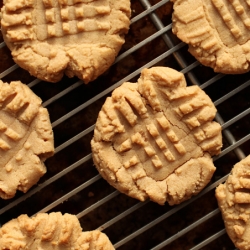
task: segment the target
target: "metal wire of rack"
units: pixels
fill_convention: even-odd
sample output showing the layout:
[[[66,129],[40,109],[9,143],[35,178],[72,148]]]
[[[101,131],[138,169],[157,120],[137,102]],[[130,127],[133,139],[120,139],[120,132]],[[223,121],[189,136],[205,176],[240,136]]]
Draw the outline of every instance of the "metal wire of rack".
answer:
[[[25,213],[31,216],[39,212],[61,211],[76,214],[79,219],[84,230],[92,230],[97,228],[106,233],[114,245],[116,249],[220,249],[235,249],[226,232],[214,195],[214,189],[221,183],[225,181],[233,165],[250,153],[250,86],[249,73],[236,76],[229,76],[215,73],[210,69],[201,65],[187,52],[187,46],[176,38],[171,31],[172,25],[171,21],[172,5],[169,0],[131,0],[131,6],[132,10],[131,27],[125,43],[115,62],[109,70],[95,81],[87,85],[75,78],[69,79],[64,77],[61,82],[54,84],[44,82],[36,79],[20,68],[12,61],[10,53],[0,36],[0,77],[3,81],[20,80],[25,83],[44,100],[43,104],[49,111],[55,138],[56,154],[46,161],[47,173],[38,183],[25,194],[18,192],[13,200],[0,200],[0,223],[3,224],[9,220]],[[211,182],[200,194],[181,204],[173,207],[168,205],[160,206],[149,201],[139,202],[120,193],[106,183],[100,176],[93,165],[90,144],[98,113],[107,96],[117,87],[126,81],[135,81],[143,68],[155,66],[156,65],[172,67],[184,73],[189,85],[198,85],[210,96],[218,110],[216,119],[223,127],[223,145],[222,153],[213,159],[217,169]]]

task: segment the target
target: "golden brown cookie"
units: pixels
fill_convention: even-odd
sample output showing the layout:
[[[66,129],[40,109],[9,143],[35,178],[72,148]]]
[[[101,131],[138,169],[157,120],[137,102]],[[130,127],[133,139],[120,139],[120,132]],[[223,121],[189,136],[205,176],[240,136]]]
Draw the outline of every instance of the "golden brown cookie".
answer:
[[[43,249],[50,250],[54,249],[61,250],[59,249],[68,250],[90,250],[88,249],[99,250],[103,249],[108,250],[114,250],[114,248],[106,235],[97,230],[91,231],[83,232],[79,222],[76,216],[69,214],[62,214],[58,212],[56,213],[39,213],[34,217],[29,218],[27,215],[22,215],[17,218],[10,221],[3,225],[0,229],[0,249],[17,249],[28,250]]]
[[[21,1],[13,0],[4,0],[4,5],[2,9],[2,14],[1,27],[5,42],[10,49],[14,60],[21,67],[29,71],[31,75],[35,76],[45,81],[54,82],[58,81],[63,77],[64,73],[71,78],[75,75],[87,83],[94,80],[111,66],[124,41],[124,36],[128,30],[130,22],[130,0],[81,0],[25,0]]]
[[[197,86],[187,87],[183,74],[169,68],[159,67],[144,69],[137,83],[131,83],[127,82],[113,91],[112,96],[107,98],[98,116],[93,138],[91,142],[94,163],[102,176],[113,186],[123,193],[143,201],[148,198],[160,204],[167,202],[172,205],[180,203],[201,191],[210,180],[215,170],[212,160],[211,155],[219,154],[222,145],[221,126],[217,123],[212,121],[216,113],[216,109],[208,96]]]
[[[214,71],[229,74],[243,73],[250,70],[250,5],[249,1],[245,1],[233,0],[229,1],[217,0],[192,0],[188,1],[184,0],[171,0],[174,4],[174,10],[172,18],[173,24],[173,31],[181,40],[189,45],[189,51],[198,61],[207,66],[212,67]]]
[[[216,189],[216,196],[220,210],[221,210],[227,233],[237,248],[244,250],[250,249],[250,240],[249,236],[250,228],[250,155],[249,155],[234,166],[232,170],[225,183],[219,185]]]
[[[3,83],[0,79],[0,197],[4,199],[12,198],[18,190],[25,192],[32,186],[45,174],[46,170],[44,163],[46,159],[54,154],[54,142],[52,129],[47,109],[42,107],[42,100],[31,91],[27,85],[23,84],[19,81],[9,83]]]

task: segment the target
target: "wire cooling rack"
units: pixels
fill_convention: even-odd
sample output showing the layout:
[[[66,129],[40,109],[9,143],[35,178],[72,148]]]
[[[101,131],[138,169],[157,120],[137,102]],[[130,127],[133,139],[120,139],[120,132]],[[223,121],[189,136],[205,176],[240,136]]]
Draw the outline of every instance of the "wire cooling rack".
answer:
[[[54,84],[40,81],[31,76],[13,62],[9,50],[0,36],[0,79],[7,82],[14,80],[20,80],[28,85],[43,101],[43,106],[47,108],[50,114],[55,140],[56,154],[46,161],[47,172],[34,187],[25,194],[18,192],[12,200],[0,200],[0,223],[2,224],[22,214],[27,214],[31,216],[39,212],[61,211],[77,215],[84,230],[99,229],[106,233],[114,245],[116,249],[155,249],[235,249],[231,241],[227,236],[214,194],[215,187],[225,181],[233,165],[250,153],[250,74],[234,75],[215,74],[210,68],[201,65],[187,52],[187,46],[176,38],[171,31],[172,25],[171,21],[172,5],[168,0],[157,1],[139,0],[131,0],[132,11],[131,26],[124,45],[115,62],[109,70],[93,82],[87,85],[75,78],[69,79],[65,77],[59,82]],[[222,153],[214,158],[214,163],[217,169],[211,182],[200,194],[177,206],[159,205],[149,201],[140,202],[118,192],[100,177],[93,164],[90,145],[97,116],[106,97],[110,95],[111,91],[126,81],[137,82],[141,69],[154,66],[166,66],[184,72],[188,85],[199,85],[212,99],[218,111],[216,119],[223,127],[223,146]]]

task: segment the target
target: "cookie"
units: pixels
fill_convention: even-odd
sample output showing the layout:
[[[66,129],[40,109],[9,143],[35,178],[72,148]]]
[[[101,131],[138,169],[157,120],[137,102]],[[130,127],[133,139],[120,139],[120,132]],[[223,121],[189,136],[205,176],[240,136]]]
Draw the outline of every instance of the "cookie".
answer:
[[[212,67],[215,72],[219,72],[227,74],[237,74],[247,72],[250,70],[250,18],[250,5],[249,1],[241,1],[235,0],[231,1],[213,0],[192,0],[188,1],[182,0],[172,0],[174,11],[172,16],[173,26],[173,33],[176,34],[179,39],[188,44],[190,53],[199,61],[206,66]]]
[[[77,76],[86,83],[92,81],[107,70],[110,67],[124,42],[124,37],[128,30],[130,23],[130,0],[76,0],[25,0],[21,1],[11,0],[4,0],[4,5],[2,9],[2,15],[1,26],[4,39],[12,54],[14,61],[21,67],[27,70],[32,75],[45,81],[54,82],[58,81],[63,77],[64,73],[69,77]]]
[[[87,249],[99,250],[103,249],[108,250],[114,250],[114,248],[106,235],[97,230],[91,231],[83,232],[79,222],[76,216],[69,214],[62,215],[59,211],[56,213],[39,213],[34,217],[29,218],[27,215],[22,215],[17,218],[10,221],[3,225],[0,229],[0,249],[21,249],[25,250],[38,249],[43,249],[50,250],[54,249],[61,250],[59,249],[67,250],[76,249],[89,250]]]
[[[208,96],[197,86],[187,87],[184,75],[170,68],[160,67],[154,67],[150,69],[143,69],[137,84],[126,82],[112,92],[112,96],[107,98],[98,116],[94,132],[94,136],[91,142],[94,163],[101,175],[113,186],[123,193],[143,201],[148,198],[160,204],[167,202],[171,205],[177,204],[200,192],[209,182],[215,170],[211,156],[219,154],[222,146],[221,126],[213,120],[217,110]]]
[[[42,107],[42,100],[32,92],[28,86],[18,81],[11,82],[10,84],[4,83],[0,80],[0,165],[0,197],[4,199],[12,198],[18,190],[25,192],[39,180],[46,172],[46,168],[44,162],[46,159],[54,154],[54,142],[52,129],[47,109]]]
[[[217,187],[215,192],[219,207],[221,211],[227,233],[237,248],[246,250],[250,248],[250,240],[249,236],[250,226],[250,155],[236,164],[235,164],[232,170],[225,183],[221,184]]]

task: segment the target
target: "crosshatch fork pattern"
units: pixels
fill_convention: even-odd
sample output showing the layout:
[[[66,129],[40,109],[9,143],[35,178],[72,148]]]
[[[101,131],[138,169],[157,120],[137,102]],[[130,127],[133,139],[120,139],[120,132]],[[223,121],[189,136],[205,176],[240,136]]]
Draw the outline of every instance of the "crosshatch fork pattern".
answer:
[[[60,209],[65,212],[69,211],[77,214],[81,221],[82,225],[86,230],[91,229],[90,222],[97,221],[92,227],[98,227],[106,232],[118,249],[124,249],[131,244],[139,249],[147,249],[139,246],[144,243],[151,249],[178,249],[179,244],[184,241],[186,249],[220,249],[229,245],[228,249],[234,249],[226,235],[224,228],[215,229],[208,234],[209,228],[221,220],[217,208],[209,214],[202,213],[198,221],[189,222],[189,219],[199,212],[205,210],[206,203],[196,203],[196,199],[203,201],[209,199],[209,204],[213,203],[213,189],[226,178],[225,162],[227,158],[230,163],[243,158],[249,151],[249,143],[250,139],[249,132],[243,130],[241,136],[234,137],[236,126],[242,127],[247,121],[250,111],[249,103],[246,102],[242,109],[239,102],[235,102],[234,107],[228,113],[233,115],[226,115],[226,110],[220,109],[221,105],[232,102],[240,94],[242,99],[249,91],[249,81],[244,75],[234,76],[215,75],[211,74],[207,77],[197,79],[199,71],[204,72],[204,68],[195,61],[188,60],[187,54],[183,53],[184,44],[172,40],[172,36],[170,32],[158,34],[153,34],[148,38],[144,37],[143,44],[136,46],[136,54],[144,46],[150,50],[149,44],[156,40],[159,48],[159,35],[169,48],[142,66],[149,67],[161,63],[164,58],[171,57],[174,67],[183,71],[190,83],[200,85],[209,94],[214,85],[217,94],[222,90],[217,86],[224,86],[225,92],[220,96],[216,95],[213,99],[219,108],[217,119],[222,125],[223,131],[224,147],[220,156],[213,159],[219,172],[224,174],[222,178],[217,179],[219,173],[215,174],[215,179],[201,195],[180,206],[168,207],[154,207],[151,202],[143,203],[132,203],[135,201],[126,198],[113,190],[108,190],[108,185],[102,183],[102,179],[95,172],[91,177],[83,170],[90,165],[92,170],[91,153],[86,151],[82,157],[67,161],[70,157],[69,150],[72,147],[79,149],[85,148],[84,139],[88,140],[94,127],[94,122],[80,131],[76,130],[72,138],[66,137],[61,141],[59,134],[60,128],[65,122],[67,127],[75,128],[74,123],[78,123],[74,118],[78,113],[85,118],[85,114],[93,113],[101,98],[108,94],[111,90],[122,83],[135,77],[141,72],[139,67],[128,72],[123,78],[116,80],[110,89],[100,89],[98,94],[86,98],[82,95],[84,102],[56,115],[53,110],[55,106],[66,104],[71,92],[77,94],[79,88],[88,91],[90,86],[85,87],[75,79],[72,85],[58,85],[50,86],[43,82],[31,79],[27,82],[37,93],[40,85],[44,92],[47,87],[53,90],[53,95],[43,95],[53,120],[57,150],[56,156],[47,162],[48,168],[47,177],[25,195],[18,194],[13,200],[6,202],[0,201],[0,220],[1,224],[14,217],[21,212],[26,212],[31,215],[39,211],[56,211]],[[133,7],[143,6],[133,14],[131,31],[141,21],[146,22],[150,20],[159,32],[165,27],[165,22],[160,16],[162,7],[169,4],[169,0],[153,1],[140,0],[142,1],[132,1]],[[0,73],[1,78],[12,78],[19,69],[15,64],[9,64],[8,68],[4,68]],[[105,220],[98,221],[103,215],[102,211],[106,208],[110,208],[110,212],[115,207],[117,214],[104,216]],[[73,183],[65,182],[65,178],[70,175],[75,175],[76,187],[68,188]],[[52,160],[61,158],[65,159],[60,167],[60,171],[56,172],[54,167],[56,163]],[[232,89],[223,84],[223,81],[228,81],[229,79],[238,80]],[[98,196],[98,193],[92,192],[94,186],[99,186],[98,190],[106,190],[106,196]],[[52,185],[63,187],[58,188],[58,192],[51,194]],[[1,40],[0,44],[1,54],[6,48]],[[131,54],[126,52],[120,56],[130,58]],[[121,208],[123,199],[127,205],[122,211]],[[198,235],[191,244],[193,232]],[[140,224],[140,214],[144,216],[144,222]],[[181,224],[176,223],[177,217],[181,217]],[[87,176],[86,178],[82,176],[82,170]],[[76,182],[81,175],[81,183]],[[64,103],[59,102],[65,96]],[[67,209],[67,203],[73,204]],[[62,134],[70,133],[67,129]],[[124,228],[124,233],[118,230]],[[167,67],[172,64],[163,64]],[[157,238],[156,233],[162,236]],[[179,67],[173,62],[178,62]],[[161,215],[157,210],[162,210]],[[179,226],[175,232],[175,226]],[[40,200],[44,201],[39,205]],[[76,172],[79,167],[80,172]],[[43,195],[47,192],[47,197]],[[133,227],[129,231],[129,226]]]
[[[220,150],[220,127],[217,123],[211,122],[215,115],[216,111],[210,99],[196,86],[185,87],[185,81],[181,74],[176,74],[174,80],[168,82],[167,73],[162,70],[162,74],[154,72],[154,76],[149,77],[144,70],[137,84],[126,83],[112,92],[112,97],[107,99],[100,113],[97,124],[96,129],[97,134],[102,134],[104,141],[113,141],[113,137],[118,136],[114,140],[114,149],[118,152],[122,162],[127,161],[123,165],[128,168],[142,163],[146,169],[147,175],[158,181],[165,179],[176,169],[192,158],[202,157],[203,152],[208,152],[212,155],[217,154]],[[126,161],[128,156],[130,160]]]
[[[62,36],[77,34],[83,32],[88,32],[100,30],[101,31],[107,31],[110,27],[109,21],[105,19],[105,15],[109,15],[111,10],[107,0],[96,1],[91,1],[81,0],[73,1],[71,5],[67,5],[67,1],[58,1],[50,0],[36,1],[21,1],[19,4],[17,9],[13,9],[12,5],[7,2],[6,6],[6,10],[8,17],[11,21],[8,25],[13,28],[8,33],[11,41],[20,42],[24,40],[33,40],[35,39],[43,41],[49,38],[64,37]],[[23,12],[19,14],[20,10]],[[100,15],[102,19],[99,19]]]
[[[229,30],[236,39],[242,42],[242,40],[247,39],[245,38],[244,38],[247,32],[245,31],[250,29],[250,19],[247,14],[245,10],[244,5],[242,5],[240,1],[236,0],[232,1],[226,1],[226,4],[224,1],[220,0],[212,0],[213,4],[217,10],[225,24],[228,28]],[[234,19],[233,15],[233,11],[229,12],[230,6],[231,5],[236,14],[243,25],[237,25]],[[249,7],[249,1],[244,1],[246,3],[243,3]]]

